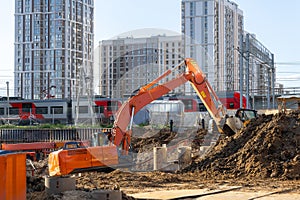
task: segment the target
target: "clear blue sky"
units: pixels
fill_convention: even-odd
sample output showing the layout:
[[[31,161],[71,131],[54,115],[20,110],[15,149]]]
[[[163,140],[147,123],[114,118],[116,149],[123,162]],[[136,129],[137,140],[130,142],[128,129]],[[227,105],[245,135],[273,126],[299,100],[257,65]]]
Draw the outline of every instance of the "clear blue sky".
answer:
[[[287,77],[294,78],[287,81],[278,81],[290,87],[300,87],[300,11],[300,0],[294,0],[278,1],[270,0],[233,0],[238,4],[240,9],[243,10],[245,22],[245,28],[248,32],[256,34],[258,40],[262,42],[269,50],[275,54],[275,61],[278,73],[276,77],[281,78]],[[100,40],[109,39],[124,32],[146,28],[154,28],[171,30],[180,33],[181,0],[95,0],[95,47]],[[0,14],[1,18],[0,57],[1,63],[0,72],[0,95],[6,95],[6,81],[10,81],[10,89],[13,88],[14,25],[14,0],[6,0],[1,2]]]

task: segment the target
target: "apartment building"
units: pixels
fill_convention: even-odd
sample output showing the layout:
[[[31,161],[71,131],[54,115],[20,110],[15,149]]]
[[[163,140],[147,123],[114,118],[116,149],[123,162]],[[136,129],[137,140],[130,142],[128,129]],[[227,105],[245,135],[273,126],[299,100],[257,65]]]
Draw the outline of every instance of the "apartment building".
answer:
[[[210,83],[216,91],[239,90],[239,52],[235,50],[239,45],[240,39],[244,31],[243,22],[244,18],[243,13],[234,2],[226,0],[182,0],[182,32],[185,49],[184,50],[186,57],[191,57],[195,59],[206,75]]]
[[[274,55],[252,34],[247,33],[244,29],[244,20],[243,11],[239,9],[237,4],[228,0],[182,0],[182,34],[184,46],[184,52],[186,57],[191,57],[195,59],[206,75],[208,80],[213,87],[215,91],[239,91],[248,97],[248,108],[251,102],[253,107],[255,102],[259,102],[263,108],[269,108],[274,105],[275,93],[274,94],[275,80]]]
[[[95,83],[96,93],[106,97],[117,98],[126,98],[132,95],[134,91],[140,88],[140,87],[149,83],[167,70],[172,68],[180,63],[183,59],[183,50],[181,36],[177,36],[157,35],[158,36],[140,37],[126,37],[100,41],[98,48],[98,53],[95,57],[95,71],[99,71],[97,76],[95,74]],[[170,92],[183,94],[186,87],[181,86]],[[167,81],[175,77],[176,72],[174,72],[163,81]]]
[[[92,78],[93,70],[93,59],[94,21],[94,0],[74,0],[70,1],[58,0],[15,0],[15,73],[14,77],[15,81],[14,90],[16,96],[28,99],[61,98],[71,98],[77,95],[78,89],[80,86],[80,81],[81,74],[89,78],[88,84],[83,88],[87,90],[92,89],[93,82]]]

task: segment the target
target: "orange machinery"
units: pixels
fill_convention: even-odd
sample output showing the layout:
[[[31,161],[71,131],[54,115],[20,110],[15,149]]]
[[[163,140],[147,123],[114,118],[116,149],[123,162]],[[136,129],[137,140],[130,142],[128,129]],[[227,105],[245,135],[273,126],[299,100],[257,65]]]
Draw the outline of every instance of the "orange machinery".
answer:
[[[0,150],[0,180],[1,184],[0,191],[0,199],[11,199],[26,200],[26,155],[23,153],[4,153],[6,152]]]
[[[10,144],[2,143],[1,146],[1,150],[4,150],[16,152],[25,152],[27,156],[33,160],[36,160],[36,153],[39,152],[43,153],[43,155],[44,157],[50,153],[51,152],[59,149],[63,147],[68,141],[59,141],[55,142],[40,142],[24,143],[20,143]],[[82,141],[79,143],[83,146],[88,146],[90,145],[88,141]]]
[[[231,135],[233,134],[243,127],[243,121],[237,116],[228,116],[225,106],[220,101],[218,97],[197,64],[193,59],[188,58],[172,69],[168,70],[162,75],[145,86],[141,87],[137,94],[128,99],[120,108],[117,112],[113,127],[111,133],[106,135],[109,139],[109,143],[104,143],[99,146],[95,147],[67,149],[62,150],[49,154],[49,172],[51,176],[58,175],[63,175],[71,173],[75,171],[98,167],[101,168],[105,168],[111,166],[111,164],[115,167],[126,165],[126,162],[131,162],[131,129],[134,115],[145,106],[155,100],[172,90],[189,81],[193,87],[217,125],[219,132],[224,134]],[[180,71],[177,77],[160,85],[159,83],[170,74],[176,70]],[[239,109],[240,114],[245,114],[242,109]],[[252,110],[253,116],[256,116],[256,111]],[[102,133],[101,136],[106,137]],[[103,161],[108,160],[108,162]]]

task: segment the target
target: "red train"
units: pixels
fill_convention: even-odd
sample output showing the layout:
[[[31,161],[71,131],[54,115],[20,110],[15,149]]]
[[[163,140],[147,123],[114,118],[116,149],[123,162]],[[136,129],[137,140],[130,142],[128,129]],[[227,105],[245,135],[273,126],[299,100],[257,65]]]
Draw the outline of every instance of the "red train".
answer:
[[[236,109],[240,108],[240,92],[234,91],[230,92],[217,92],[217,94],[220,100],[224,106],[228,109]],[[243,96],[242,99],[242,107],[245,108],[246,108],[246,103],[247,101],[245,96]]]
[[[180,100],[184,103],[185,107],[185,112],[203,112],[207,111],[206,107],[204,105],[201,101],[198,96],[175,96],[173,97],[169,97],[169,100]],[[218,96],[222,104],[228,109],[236,109],[240,108],[240,92],[234,91],[230,92],[217,92],[217,96]],[[244,95],[242,98],[242,103],[244,109],[246,106],[246,98]]]
[[[114,113],[122,106],[122,99],[116,99],[96,97],[92,99],[92,111],[89,107],[89,103],[87,98],[80,98],[79,103],[75,100],[65,99],[27,100],[16,98],[10,98],[8,102],[6,97],[2,97],[0,100],[0,123],[4,124],[8,122],[21,125],[28,125],[38,123],[68,124],[73,124],[76,119],[78,123],[83,123],[90,124],[93,114],[96,123],[101,125],[106,124],[112,124]],[[181,100],[184,104],[184,112],[205,112],[206,108],[198,97],[194,96],[175,96],[173,97],[168,97],[169,100]],[[221,102],[225,105],[227,109],[238,109],[240,106],[240,92],[218,92],[217,94]],[[243,95],[243,107],[246,107],[246,99]],[[76,114],[77,107],[78,105],[78,117]]]
[[[94,98],[92,101],[92,112],[89,108],[89,103],[87,98],[81,98],[79,102],[73,100],[67,99],[57,99],[35,100],[27,100],[16,98],[10,98],[8,102],[5,97],[0,99],[0,123],[4,124],[8,122],[21,125],[28,125],[38,123],[68,124],[73,124],[76,119],[80,123],[90,123],[93,114],[97,123],[108,123],[112,120],[113,115],[118,109],[122,105],[121,101],[117,99],[101,98]],[[77,105],[78,107],[78,115],[76,115]]]

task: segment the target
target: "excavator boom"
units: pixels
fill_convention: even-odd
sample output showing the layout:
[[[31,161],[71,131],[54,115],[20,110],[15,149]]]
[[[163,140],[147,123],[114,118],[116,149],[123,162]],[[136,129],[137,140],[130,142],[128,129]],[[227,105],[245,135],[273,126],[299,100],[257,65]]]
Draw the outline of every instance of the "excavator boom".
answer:
[[[124,151],[127,152],[130,146],[131,130],[127,130],[128,125],[135,114],[145,106],[153,101],[166,94],[172,90],[186,83],[186,82],[190,82],[200,98],[215,121],[220,132],[224,133],[223,127],[225,123],[226,109],[220,101],[216,94],[207,80],[204,73],[200,69],[196,62],[193,59],[187,58],[177,66],[171,70],[169,70],[159,77],[147,85],[142,87],[137,94],[128,99],[121,107],[116,114],[116,119],[114,123],[113,134],[113,141],[116,146],[122,145]],[[181,66],[186,66],[185,72],[180,74],[175,78],[167,82],[160,84],[156,84],[164,78],[174,70],[183,67]]]

